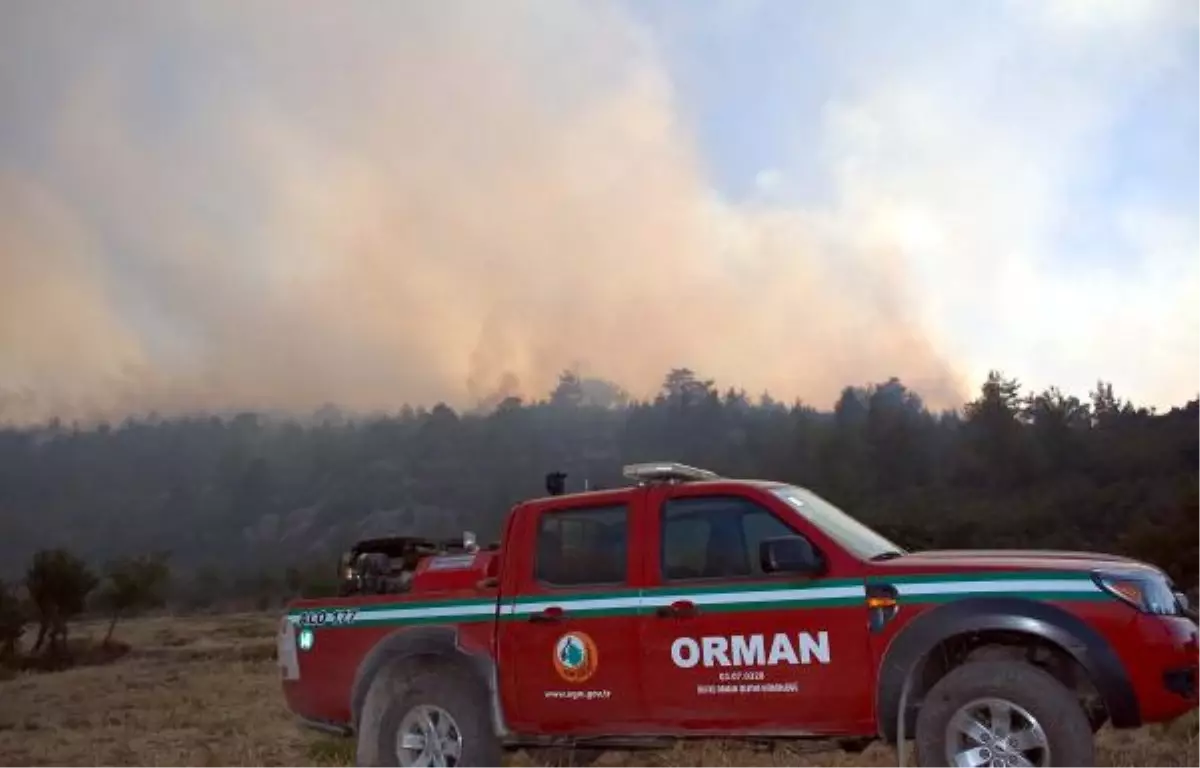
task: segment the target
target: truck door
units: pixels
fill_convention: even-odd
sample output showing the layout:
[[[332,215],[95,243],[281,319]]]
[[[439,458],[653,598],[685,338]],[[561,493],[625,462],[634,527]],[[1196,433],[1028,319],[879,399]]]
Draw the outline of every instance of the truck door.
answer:
[[[635,503],[642,495],[626,490],[565,502],[560,506],[527,507],[517,511],[512,540],[506,543],[506,562],[498,635],[498,654],[504,706],[510,727],[519,732],[580,735],[636,730],[642,713],[641,667],[637,619],[641,567],[644,561],[634,535]]]
[[[647,502],[647,538],[652,548],[640,628],[646,666],[653,671],[655,684],[647,688],[646,712],[659,729],[767,734],[835,732],[872,721],[873,677],[863,583],[852,561],[812,527],[766,493],[754,494],[743,488],[724,493],[682,485],[656,488]],[[803,536],[830,563],[826,572],[816,577],[764,572],[758,550],[762,540],[784,536]]]

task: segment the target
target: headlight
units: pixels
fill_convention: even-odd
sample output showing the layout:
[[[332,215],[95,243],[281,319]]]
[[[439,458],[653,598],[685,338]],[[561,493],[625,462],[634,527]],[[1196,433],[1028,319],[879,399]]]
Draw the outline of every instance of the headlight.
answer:
[[[1180,615],[1180,607],[1168,581],[1164,577],[1143,573],[1097,572],[1093,576],[1099,586],[1111,594],[1145,613],[1166,616]]]

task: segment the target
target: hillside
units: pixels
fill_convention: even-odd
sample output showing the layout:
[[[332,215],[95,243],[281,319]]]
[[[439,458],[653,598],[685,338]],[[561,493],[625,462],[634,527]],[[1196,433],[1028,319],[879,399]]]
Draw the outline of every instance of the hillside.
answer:
[[[806,485],[907,547],[1019,547],[1097,549],[1146,557],[1168,568],[1183,587],[1193,587],[1197,577],[1197,401],[1160,414],[1122,400],[1101,382],[1086,402],[1053,390],[1033,394],[997,373],[983,383],[976,398],[957,412],[933,413],[899,380],[846,389],[831,411],[721,388],[683,368],[668,374],[654,402],[631,402],[612,384],[564,373],[555,390],[536,404],[510,398],[474,413],[459,414],[446,406],[351,418],[331,408],[303,420],[253,414],[165,419],[145,417],[114,425],[48,424],[38,428],[0,430],[0,544],[6,579],[19,579],[35,549],[62,545],[95,562],[122,555],[169,550],[180,589],[199,583],[237,593],[278,585],[288,567],[328,573],[340,548],[355,538],[385,533],[455,535],[466,527],[493,539],[509,506],[520,498],[542,494],[545,472],[565,470],[569,488],[619,485],[622,463],[671,458],[729,475],[767,477]]]

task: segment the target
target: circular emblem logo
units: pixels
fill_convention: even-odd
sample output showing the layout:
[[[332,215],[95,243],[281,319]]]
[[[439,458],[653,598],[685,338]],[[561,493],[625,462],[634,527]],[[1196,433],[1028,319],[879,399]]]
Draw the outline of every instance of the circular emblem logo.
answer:
[[[309,628],[305,628],[300,631],[298,638],[298,645],[301,650],[306,651],[310,650],[314,646],[315,638],[313,631]]]
[[[595,643],[587,634],[580,632],[570,632],[559,638],[554,649],[554,663],[556,671],[565,680],[572,683],[581,683],[592,677],[598,666],[598,652]]]

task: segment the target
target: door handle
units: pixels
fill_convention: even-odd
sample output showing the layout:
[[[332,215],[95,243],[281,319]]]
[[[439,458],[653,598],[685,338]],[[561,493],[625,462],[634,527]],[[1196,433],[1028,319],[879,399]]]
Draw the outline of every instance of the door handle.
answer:
[[[534,613],[530,615],[528,620],[532,623],[536,623],[551,624],[561,622],[564,617],[564,612],[562,608],[557,606],[550,606],[539,612]]]
[[[695,616],[697,612],[695,604],[687,600],[680,600],[674,602],[669,605],[660,606],[656,608],[656,615],[660,618],[689,618]]]

